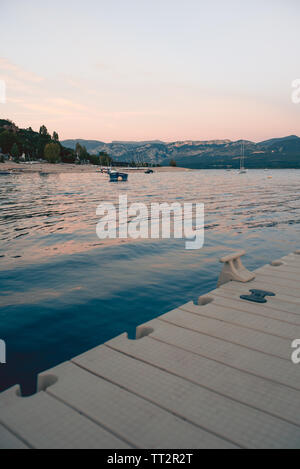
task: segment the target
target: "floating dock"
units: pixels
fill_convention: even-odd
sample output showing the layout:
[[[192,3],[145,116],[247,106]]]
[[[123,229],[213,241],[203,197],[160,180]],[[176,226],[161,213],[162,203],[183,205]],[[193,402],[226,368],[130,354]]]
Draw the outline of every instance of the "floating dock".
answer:
[[[300,337],[300,250],[251,273],[244,268],[241,259],[243,252],[221,258],[224,265],[217,289],[199,298],[198,303],[190,302],[137,328],[136,340],[131,340],[124,334],[73,359],[39,375],[36,394],[27,398],[20,397],[20,387],[16,386],[0,394],[0,448],[101,448],[108,449],[145,448],[149,449],[222,448],[300,448],[300,366],[292,362],[292,342]],[[252,289],[263,289],[276,295],[265,297],[265,304],[240,299]]]

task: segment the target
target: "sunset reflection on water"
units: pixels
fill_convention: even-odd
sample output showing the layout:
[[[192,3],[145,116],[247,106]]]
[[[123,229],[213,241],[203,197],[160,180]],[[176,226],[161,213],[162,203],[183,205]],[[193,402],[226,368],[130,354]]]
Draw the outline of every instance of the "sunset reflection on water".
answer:
[[[21,381],[29,387],[33,374],[55,365],[171,309],[215,287],[220,267],[217,258],[228,251],[243,248],[248,252],[244,262],[250,268],[258,267],[299,247],[300,215],[300,170],[249,171],[246,175],[221,170],[143,174],[130,174],[128,183],[109,184],[106,176],[94,173],[47,175],[32,174],[7,176],[0,179],[0,311],[1,321],[0,338],[7,341],[8,364],[1,368],[0,390]],[[97,205],[105,201],[117,203],[119,195],[127,194],[129,202],[142,202],[148,205],[154,202],[192,202],[205,204],[205,242],[203,250],[185,251],[184,240],[101,240],[96,237]]]

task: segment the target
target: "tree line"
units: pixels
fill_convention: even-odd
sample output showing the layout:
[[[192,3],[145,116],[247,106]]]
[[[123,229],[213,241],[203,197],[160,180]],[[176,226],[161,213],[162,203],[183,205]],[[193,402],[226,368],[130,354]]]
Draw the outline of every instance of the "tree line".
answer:
[[[11,156],[14,161],[18,162],[23,154],[26,161],[43,160],[53,164],[61,162],[72,164],[83,164],[90,163],[96,165],[111,165],[113,162],[112,158],[105,152],[101,152],[97,155],[92,155],[88,153],[86,147],[77,143],[75,150],[63,146],[59,141],[59,135],[55,130],[51,136],[45,125],[41,125],[38,133],[30,127],[26,129],[19,129],[11,120],[0,119],[0,153]]]
[[[112,158],[104,151],[98,153],[98,155],[93,154],[89,154],[85,146],[77,143],[74,150],[63,146],[60,142],[58,133],[55,130],[51,135],[45,125],[41,125],[38,133],[31,128],[23,129],[18,128],[12,121],[4,119],[0,119],[0,162],[5,160],[3,155],[9,155],[14,161],[19,162],[22,155],[28,161],[44,160],[51,163],[88,164],[107,166],[117,165],[134,167],[139,166],[147,167],[152,166],[161,166],[158,164],[152,164],[147,162],[137,163],[136,161],[126,162],[114,162]],[[171,166],[176,166],[176,162],[172,159],[169,164]]]

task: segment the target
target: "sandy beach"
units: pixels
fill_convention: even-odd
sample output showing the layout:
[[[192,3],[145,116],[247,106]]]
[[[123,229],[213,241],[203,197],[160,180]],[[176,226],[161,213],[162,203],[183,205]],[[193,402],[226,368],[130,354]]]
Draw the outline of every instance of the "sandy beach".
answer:
[[[99,166],[91,165],[81,165],[60,163],[58,164],[40,163],[36,164],[20,163],[10,162],[0,163],[0,171],[24,172],[29,173],[39,172],[48,173],[73,173],[92,172],[96,172],[100,170]],[[165,167],[158,167],[152,168],[154,172],[158,172],[191,171],[190,169],[178,167],[171,167],[167,166]],[[148,169],[146,168],[138,169],[136,170],[132,168],[119,168],[115,167],[114,169],[119,169],[120,171],[139,172]]]

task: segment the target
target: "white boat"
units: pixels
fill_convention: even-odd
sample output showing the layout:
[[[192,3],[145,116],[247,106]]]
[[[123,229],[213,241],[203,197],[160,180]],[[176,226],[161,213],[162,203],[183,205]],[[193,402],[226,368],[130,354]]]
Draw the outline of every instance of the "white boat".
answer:
[[[242,141],[241,146],[241,152],[240,163],[240,167],[239,174],[243,174],[247,173],[247,169],[245,169],[245,164],[244,147],[244,141]]]

